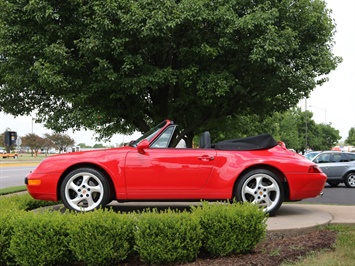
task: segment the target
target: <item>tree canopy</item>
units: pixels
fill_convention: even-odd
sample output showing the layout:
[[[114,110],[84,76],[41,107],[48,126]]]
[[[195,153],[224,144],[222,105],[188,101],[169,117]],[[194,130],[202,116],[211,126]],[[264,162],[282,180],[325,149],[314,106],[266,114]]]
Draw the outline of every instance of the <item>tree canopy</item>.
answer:
[[[115,133],[130,133],[137,130],[145,133],[151,125],[168,118],[174,120],[184,130],[180,133],[191,143],[193,136],[205,126],[211,127],[222,126],[219,121],[227,116],[268,114],[277,111],[284,111],[297,104],[301,98],[307,97],[316,86],[326,82],[326,75],[342,61],[332,53],[335,24],[324,0],[252,0],[167,0],[163,1],[151,0],[111,0],[33,0],[29,1],[0,0],[0,110],[13,115],[26,115],[35,110],[37,122],[44,122],[47,127],[58,132],[71,128],[76,129],[84,128],[93,130],[107,138]]]
[[[351,145],[355,146],[355,127],[351,127],[349,131],[347,139],[346,138],[345,143]]]

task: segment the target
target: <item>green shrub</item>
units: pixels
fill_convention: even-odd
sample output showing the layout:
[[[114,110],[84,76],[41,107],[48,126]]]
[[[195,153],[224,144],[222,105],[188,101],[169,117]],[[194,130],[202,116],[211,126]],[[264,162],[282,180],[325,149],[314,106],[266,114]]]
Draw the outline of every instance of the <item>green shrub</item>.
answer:
[[[200,216],[200,222],[203,232],[202,248],[213,256],[223,256],[248,252],[254,248],[258,242],[265,237],[266,231],[266,214],[260,210],[257,205],[249,204],[231,203],[218,203],[212,204],[204,202],[201,207],[195,207],[193,210],[194,213]]]
[[[69,228],[69,247],[78,260],[89,265],[99,265],[116,264],[121,261],[126,259],[129,254],[133,249],[133,222],[127,214],[114,213],[113,211],[97,210],[96,211],[87,213],[78,213],[71,219],[72,224]]]
[[[155,264],[178,263],[193,261],[197,257],[201,244],[201,236],[202,232],[199,223],[198,217],[187,212],[177,213],[169,209],[163,212],[158,213],[158,210],[147,211],[137,216],[137,220],[135,230],[135,249],[138,253],[142,261]]]
[[[0,265],[5,265],[8,263],[13,261],[13,259],[10,253],[9,252],[10,242],[12,237],[13,231],[13,227],[11,222],[11,218],[14,213],[10,214],[10,212],[2,212],[0,216]]]
[[[10,221],[13,225],[13,234],[11,239],[9,251],[14,258],[17,264],[22,265],[62,265],[68,262],[72,257],[66,242],[68,238],[67,215],[56,212],[50,212],[45,212],[38,213],[28,212],[20,212]]]
[[[233,203],[223,203],[211,204],[203,201],[202,206],[194,207],[192,213],[186,212],[176,212],[169,210],[159,212],[155,210],[132,214],[123,214],[105,210],[98,210],[87,213],[77,213],[42,210],[30,211],[24,211],[58,203],[33,200],[28,194],[20,194],[7,197],[0,197],[1,214],[0,219],[0,265],[53,265],[74,264],[99,265],[118,264],[128,258],[135,250],[144,262],[154,264],[182,263],[195,260],[201,248],[214,256],[221,256],[244,253],[252,250],[265,235],[266,231],[266,214],[259,210],[258,205]]]

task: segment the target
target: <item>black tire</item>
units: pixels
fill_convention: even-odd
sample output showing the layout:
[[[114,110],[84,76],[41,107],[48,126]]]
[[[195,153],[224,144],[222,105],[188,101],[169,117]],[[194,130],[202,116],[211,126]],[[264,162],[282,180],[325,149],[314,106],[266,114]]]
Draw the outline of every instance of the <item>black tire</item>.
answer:
[[[350,188],[355,188],[355,173],[349,173],[345,178],[345,185]]]
[[[110,187],[108,182],[105,176],[100,172],[94,169],[90,168],[79,168],[69,173],[64,179],[61,185],[60,190],[60,195],[62,200],[65,207],[72,210],[84,212],[93,210],[98,208],[103,207],[108,203],[110,196]]]
[[[282,204],[284,199],[284,195],[283,186],[280,180],[276,174],[268,170],[264,169],[258,169],[246,173],[238,179],[238,183],[236,187],[234,195],[238,201],[243,202],[251,202],[259,205],[263,210],[271,215],[275,214]]]
[[[327,181],[327,182],[331,187],[335,187],[339,185],[341,183],[337,181]]]

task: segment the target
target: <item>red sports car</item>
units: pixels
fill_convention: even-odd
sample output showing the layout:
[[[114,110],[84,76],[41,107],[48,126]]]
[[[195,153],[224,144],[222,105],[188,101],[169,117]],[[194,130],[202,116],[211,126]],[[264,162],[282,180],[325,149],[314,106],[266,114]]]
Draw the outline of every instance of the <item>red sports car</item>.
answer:
[[[268,134],[239,139],[233,139],[211,144],[209,132],[205,132],[201,135],[199,148],[180,148],[176,143],[176,133],[179,127],[170,120],[166,120],[161,123],[135,141],[133,141],[126,147],[70,153],[52,156],[47,158],[32,172],[27,175],[25,181],[29,193],[35,199],[56,201],[61,200],[67,208],[78,211],[90,211],[105,205],[114,200],[121,202],[132,201],[172,201],[229,200],[235,199],[242,202],[252,202],[258,204],[267,212],[273,214],[278,210],[283,201],[295,201],[318,196],[322,191],[327,178],[317,165],[300,155],[286,149],[285,145],[278,143]]]

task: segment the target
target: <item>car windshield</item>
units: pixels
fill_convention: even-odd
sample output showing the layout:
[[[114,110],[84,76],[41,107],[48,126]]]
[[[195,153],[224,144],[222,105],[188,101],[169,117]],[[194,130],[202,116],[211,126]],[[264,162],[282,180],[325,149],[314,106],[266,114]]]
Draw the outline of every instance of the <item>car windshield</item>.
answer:
[[[149,143],[151,139],[166,125],[167,121],[164,121],[162,122],[153,128],[149,131],[144,134],[139,138],[137,140],[133,141],[129,144],[129,146],[136,147],[141,141],[145,139],[149,141]]]
[[[320,153],[320,151],[316,151],[312,152],[309,152],[304,155],[304,157],[308,159],[308,160],[312,160],[314,157]]]

